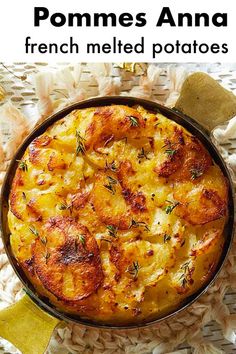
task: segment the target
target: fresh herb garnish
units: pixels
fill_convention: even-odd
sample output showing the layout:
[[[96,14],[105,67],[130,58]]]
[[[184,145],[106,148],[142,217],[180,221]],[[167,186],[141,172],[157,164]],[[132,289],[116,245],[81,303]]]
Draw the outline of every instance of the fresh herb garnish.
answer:
[[[194,180],[200,177],[201,175],[202,177],[203,172],[202,170],[195,168],[194,168],[190,170],[191,174],[191,179]]]
[[[189,272],[190,268],[189,269],[190,261],[187,261],[183,264],[182,264],[181,268],[185,273],[188,272]]]
[[[171,240],[171,236],[165,233],[164,236],[164,243],[165,243],[170,240]]]
[[[18,163],[19,170],[20,169],[25,172],[29,171],[28,170],[28,167],[26,162],[22,160],[16,160]]]
[[[175,149],[171,149],[170,147],[170,149],[166,149],[165,152],[167,155],[172,157],[173,156],[174,156],[177,151]]]
[[[86,242],[85,237],[84,235],[83,235],[79,235],[79,240],[82,245],[85,246],[85,240]]]
[[[131,125],[131,126],[136,127],[140,126],[139,125],[138,119],[137,118],[133,116],[129,116],[128,118],[129,118]]]
[[[146,155],[148,154],[144,149],[142,146],[141,151],[138,155],[138,159],[145,159],[149,160],[148,156]]]
[[[113,177],[107,176],[108,181],[109,183],[104,185],[105,188],[107,189],[114,195],[116,191],[115,186],[118,182]]]
[[[166,213],[167,214],[171,214],[174,209],[181,203],[177,202],[167,201],[169,200],[166,201],[171,204],[167,205],[164,209]]]
[[[145,227],[143,228],[147,231],[151,231],[150,230],[148,226],[145,222],[141,222],[135,221],[133,218],[129,227],[129,229],[133,227],[135,228],[140,227]]]
[[[185,242],[185,238],[181,243],[180,247],[183,247],[184,246],[186,241]]]
[[[46,245],[47,243],[47,238],[45,237],[40,237],[40,242],[41,240],[42,244]]]
[[[113,226],[114,225],[107,225],[106,228],[108,229],[109,235],[109,236],[114,237],[118,236],[117,235],[117,232],[118,228]]]
[[[46,265],[48,261],[49,257],[50,259],[50,254],[47,250],[46,253],[44,257],[45,257]]]
[[[85,148],[84,141],[85,143],[85,138],[84,138],[81,136],[79,131],[76,131],[76,138],[77,142],[76,151],[76,155],[79,155],[80,153],[83,154],[85,153]]]
[[[113,161],[110,163],[109,164],[106,160],[106,163],[105,168],[108,170],[112,170],[110,171],[114,172],[118,169],[117,168],[114,161]]]
[[[184,287],[186,286],[188,282],[185,276],[181,279],[181,286]]]
[[[70,212],[73,206],[72,204],[60,203],[59,206],[59,210],[70,210]]]
[[[131,267],[130,265],[127,269],[127,272],[131,274],[134,278],[136,280],[138,276],[138,273],[141,267],[140,266],[138,262],[139,261],[134,261]]]
[[[37,230],[34,226],[30,226],[29,229],[32,233],[33,234],[38,237],[39,235],[39,234]]]
[[[186,261],[183,265],[182,263],[181,269],[183,270],[183,274],[181,275],[179,279],[181,282],[181,286],[184,287],[188,284],[188,278],[190,273],[190,269],[189,264],[190,266],[190,261]]]
[[[177,150],[173,147],[177,144],[173,143],[171,143],[168,139],[165,144],[161,147],[164,148],[166,148],[164,152],[169,156],[172,157],[176,154]]]

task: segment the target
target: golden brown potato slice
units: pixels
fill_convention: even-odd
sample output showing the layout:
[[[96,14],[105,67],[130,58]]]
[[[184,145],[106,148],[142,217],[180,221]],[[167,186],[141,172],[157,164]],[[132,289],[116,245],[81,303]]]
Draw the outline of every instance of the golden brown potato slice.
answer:
[[[139,239],[132,242],[131,241],[122,244],[118,242],[113,244],[110,250],[110,259],[117,269],[117,277],[118,283],[123,281],[122,278],[126,278],[130,284],[133,282],[141,284],[144,286],[153,286],[162,278],[169,267],[173,265],[174,261],[174,250],[169,243],[161,244],[155,244],[148,241]]]
[[[135,191],[133,186],[130,182],[130,177],[134,176],[135,172],[132,166],[132,163],[128,160],[122,161],[117,172],[117,176],[120,184],[122,188],[122,193],[126,202],[131,206],[131,209],[134,214],[141,213],[147,211],[146,200],[146,198],[144,194],[140,191]]]
[[[196,257],[202,254],[206,254],[209,253],[212,248],[216,248],[215,247],[219,241],[221,234],[222,233],[218,230],[215,229],[208,231],[204,234],[202,239],[198,241],[194,248],[191,251],[191,256],[196,256]]]
[[[227,209],[228,187],[226,179],[216,166],[211,166],[207,173],[203,176],[197,185],[192,182],[185,182],[176,184],[173,195],[175,200],[180,203],[175,210],[176,215],[181,217],[193,225],[202,225],[220,218],[226,215]]]
[[[182,129],[175,128],[174,136],[171,140],[167,140],[163,148],[166,155],[166,159],[161,165],[156,167],[155,170],[159,177],[163,177],[178,181],[187,180],[195,180],[202,176],[208,169],[212,164],[212,160],[209,154],[197,138],[193,137],[186,136],[184,140]]]
[[[140,136],[142,130],[145,126],[145,122],[142,116],[135,109],[125,106],[116,106],[98,107],[95,112],[92,121],[87,128],[86,132],[86,136],[85,147],[88,149],[94,149],[96,150],[100,147],[104,147],[110,142],[117,139],[123,138],[127,136],[134,138]]]
[[[45,155],[45,151],[42,148],[46,147],[51,144],[50,143],[52,139],[52,138],[46,135],[45,136],[41,136],[34,139],[29,146],[29,160],[32,164],[36,165],[41,163],[39,162],[42,161],[42,154],[43,156]],[[47,153],[48,149],[47,151],[46,149],[46,155]]]
[[[120,184],[116,178],[115,174],[111,173],[107,174],[103,172],[96,173],[94,187],[91,193],[91,201],[94,207],[95,211],[102,222],[107,225],[112,225],[122,230],[128,229],[131,223],[131,218],[130,211],[126,203],[122,193],[122,189]]]
[[[59,300],[72,302],[84,299],[96,292],[103,282],[103,274],[98,246],[95,239],[90,233],[86,227],[78,223],[72,218],[55,217],[50,219],[46,226],[44,233],[40,234],[33,247],[33,255],[35,272],[46,289],[56,296]]]

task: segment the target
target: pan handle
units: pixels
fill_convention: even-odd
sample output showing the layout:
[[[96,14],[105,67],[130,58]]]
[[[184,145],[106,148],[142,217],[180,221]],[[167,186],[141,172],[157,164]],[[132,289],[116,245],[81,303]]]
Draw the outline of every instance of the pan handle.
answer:
[[[28,295],[24,295],[22,299],[16,303],[0,311],[0,336],[12,343],[12,344],[24,354],[43,354],[47,347],[50,339],[55,328],[61,321],[57,318],[53,317],[42,310],[32,301]]]

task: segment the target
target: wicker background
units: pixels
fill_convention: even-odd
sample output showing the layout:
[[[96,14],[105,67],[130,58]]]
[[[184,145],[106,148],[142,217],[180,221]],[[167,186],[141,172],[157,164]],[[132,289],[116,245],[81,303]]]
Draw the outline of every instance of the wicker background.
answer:
[[[37,102],[31,78],[34,73],[41,70],[53,70],[69,64],[67,63],[60,63],[55,65],[44,63],[4,63],[4,65],[0,65],[0,83],[6,91],[7,95],[7,99],[11,100],[15,106],[22,109],[24,113],[32,116],[35,110],[35,103]],[[193,63],[186,63],[173,65],[184,65],[190,72],[199,71],[203,71],[207,72],[224,86],[236,93],[236,63],[221,64],[219,63],[210,64],[204,63],[199,64]],[[230,354],[236,353],[236,346],[229,343],[223,339],[219,326],[213,322],[204,327],[204,335],[225,353]],[[83,64],[82,85],[87,91],[89,96],[97,96],[97,89],[96,82],[91,81],[91,75],[86,64]],[[168,90],[166,87],[168,80],[164,69],[159,85],[154,87],[154,96],[159,100],[164,101],[168,94]],[[228,306],[231,313],[236,313],[236,292],[228,291],[225,297],[225,302]],[[134,79],[132,74],[128,74],[123,81],[122,91],[129,91],[134,85],[138,85],[139,76]],[[119,71],[115,66],[111,75],[115,76],[119,75]],[[236,149],[236,142],[232,141],[230,149]],[[191,353],[187,346],[181,346],[182,349],[186,349],[186,353]],[[168,64],[157,64],[165,69]],[[158,90],[159,94],[156,93]]]

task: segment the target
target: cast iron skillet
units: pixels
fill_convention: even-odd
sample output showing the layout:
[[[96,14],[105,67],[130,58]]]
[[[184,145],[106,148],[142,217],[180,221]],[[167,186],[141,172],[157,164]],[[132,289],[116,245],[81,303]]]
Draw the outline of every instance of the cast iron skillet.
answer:
[[[1,228],[3,240],[6,252],[10,262],[19,278],[23,284],[25,290],[32,300],[43,310],[55,317],[67,321],[71,321],[93,327],[115,329],[122,328],[120,329],[137,328],[153,324],[177,314],[198,299],[209,287],[217,277],[226,259],[233,239],[234,217],[234,199],[233,201],[234,190],[230,175],[224,162],[219,153],[211,141],[206,131],[198,124],[195,121],[179,112],[165,107],[153,102],[141,99],[130,97],[106,97],[94,98],[74,104],[53,115],[37,127],[26,139],[17,151],[9,167],[3,184],[1,196]],[[98,323],[94,321],[82,319],[77,316],[65,313],[56,309],[47,299],[38,295],[18,264],[13,255],[10,247],[9,236],[9,231],[7,219],[9,193],[18,163],[16,161],[21,159],[26,149],[33,139],[44,133],[47,128],[55,122],[69,114],[72,110],[99,106],[110,105],[112,104],[125,105],[131,106],[139,104],[148,110],[161,113],[168,118],[176,122],[184,127],[201,141],[209,152],[216,163],[218,164],[229,183],[229,199],[228,203],[229,215],[228,221],[225,227],[224,232],[225,241],[217,267],[214,273],[205,285],[194,294],[190,296],[177,308],[168,312],[164,315],[157,317],[153,320],[145,321],[135,324],[118,326]]]

